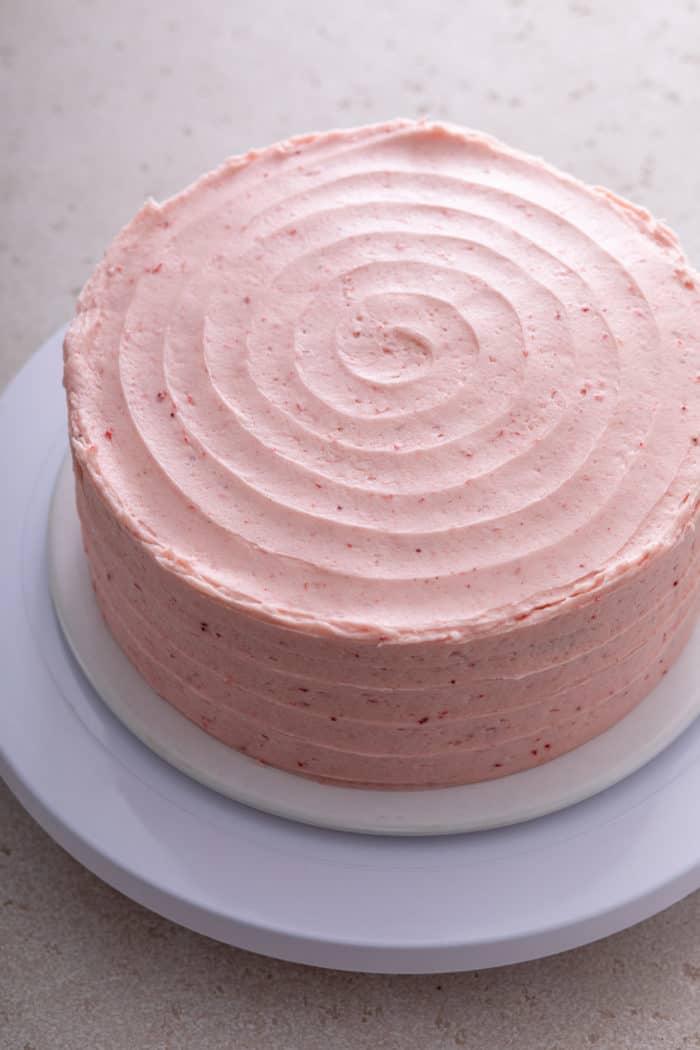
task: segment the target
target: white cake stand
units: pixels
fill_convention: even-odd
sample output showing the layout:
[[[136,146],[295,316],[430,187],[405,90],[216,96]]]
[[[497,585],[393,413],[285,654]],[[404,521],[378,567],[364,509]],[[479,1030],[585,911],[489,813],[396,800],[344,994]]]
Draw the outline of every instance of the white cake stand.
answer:
[[[594,940],[647,917],[700,886],[700,812],[694,803],[700,789],[700,722],[693,722],[680,737],[640,770],[589,800],[539,819],[496,830],[438,837],[370,836],[323,830],[264,814],[202,786],[153,754],[113,716],[86,680],[65,643],[52,609],[48,586],[47,521],[52,488],[66,448],[59,333],[30,361],[0,402],[0,450],[4,495],[0,529],[3,569],[0,596],[0,646],[5,681],[0,700],[0,760],[9,787],[49,833],[86,866],[127,895],[175,921],[220,940],[274,956],[324,966],[381,972],[431,972],[488,967],[537,957]],[[670,717],[684,707],[673,699],[694,694],[700,670],[698,635],[667,679]]]

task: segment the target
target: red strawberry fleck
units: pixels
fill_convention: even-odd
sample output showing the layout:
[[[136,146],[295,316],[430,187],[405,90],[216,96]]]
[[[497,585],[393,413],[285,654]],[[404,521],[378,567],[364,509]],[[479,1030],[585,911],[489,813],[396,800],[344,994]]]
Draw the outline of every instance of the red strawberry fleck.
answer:
[[[156,396],[157,402],[161,402],[165,400],[167,396],[167,391],[163,390],[162,390],[158,392],[157,392]]]
[[[105,429],[104,435],[106,439],[111,441],[113,436],[113,433],[111,429],[107,429],[106,431]]]
[[[421,725],[427,723],[429,720],[428,716],[425,716],[417,720],[417,723]]]
[[[536,749],[532,749],[531,751],[531,755],[533,756],[537,756],[538,754],[538,750]]]

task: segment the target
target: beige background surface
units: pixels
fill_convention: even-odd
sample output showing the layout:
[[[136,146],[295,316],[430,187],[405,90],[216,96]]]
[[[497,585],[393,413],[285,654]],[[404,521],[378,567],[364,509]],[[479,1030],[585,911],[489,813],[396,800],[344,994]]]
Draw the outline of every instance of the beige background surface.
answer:
[[[148,5],[129,0],[0,0],[0,304],[5,332],[0,351],[0,383],[4,384],[42,340],[70,316],[76,292],[111,236],[148,195],[165,197],[229,154],[304,130],[369,121],[398,114],[440,116],[487,130],[644,203],[678,230],[691,257],[700,262],[700,8],[696,0],[590,2],[357,0],[353,3],[154,0]],[[0,1050],[79,1050],[364,1048],[451,1048],[540,1050],[700,1048],[700,894],[623,935],[549,960],[487,972],[439,977],[383,977],[323,972],[264,959],[216,944],[152,915],[100,883],[55,846],[0,786]]]

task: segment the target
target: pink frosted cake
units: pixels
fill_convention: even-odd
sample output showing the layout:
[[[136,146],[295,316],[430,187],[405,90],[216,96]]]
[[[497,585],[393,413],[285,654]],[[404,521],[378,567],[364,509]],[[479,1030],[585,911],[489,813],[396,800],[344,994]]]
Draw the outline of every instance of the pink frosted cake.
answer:
[[[613,726],[653,688],[685,643],[696,615],[699,575],[696,529],[700,475],[700,290],[674,235],[643,210],[476,133],[428,122],[399,122],[298,138],[230,161],[163,205],[149,201],[116,239],[84,290],[65,344],[65,371],[78,506],[99,608],[120,647],[159,694],[218,740],[273,766],[339,785],[409,787],[461,784],[501,776],[551,760]]]

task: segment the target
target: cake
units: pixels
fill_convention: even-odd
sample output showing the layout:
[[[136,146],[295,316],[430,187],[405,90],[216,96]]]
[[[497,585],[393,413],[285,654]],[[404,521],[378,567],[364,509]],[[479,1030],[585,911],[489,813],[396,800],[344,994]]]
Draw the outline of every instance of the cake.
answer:
[[[657,684],[688,639],[698,607],[698,502],[700,467],[700,279],[690,268],[674,234],[641,209],[482,134],[435,122],[401,121],[301,137],[232,159],[162,205],[150,200],[114,240],[81,294],[64,350],[71,447],[84,544],[99,607],[116,642],[155,691],[208,734],[263,763],[331,784],[406,789],[465,784],[511,774],[554,759],[615,725]]]

